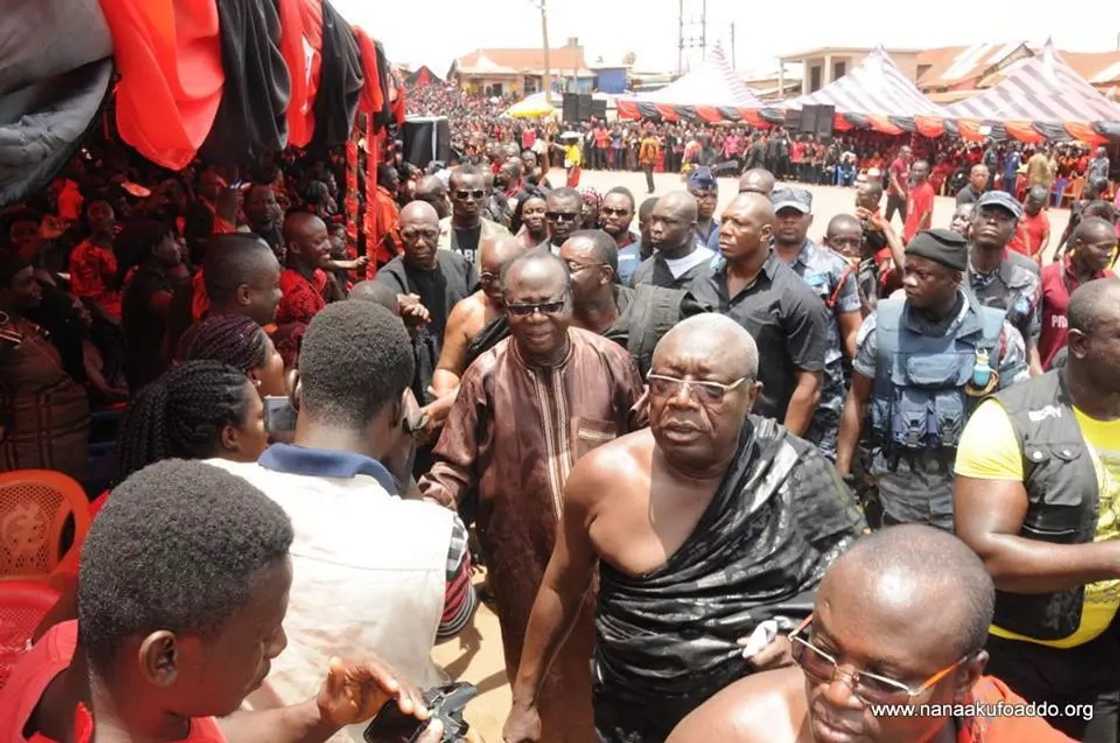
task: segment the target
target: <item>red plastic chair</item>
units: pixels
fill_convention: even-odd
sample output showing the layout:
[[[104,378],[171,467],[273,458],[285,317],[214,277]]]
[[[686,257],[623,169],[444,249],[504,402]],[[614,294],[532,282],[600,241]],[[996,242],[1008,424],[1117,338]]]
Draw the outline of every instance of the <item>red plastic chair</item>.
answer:
[[[28,469],[0,474],[0,580],[13,577],[44,579],[58,568],[76,573],[77,557],[89,527],[88,501],[82,487],[70,477],[56,471]],[[62,555],[62,540],[68,520],[73,515],[73,541],[66,554]]]
[[[5,686],[13,668],[26,651],[33,632],[46,614],[58,600],[59,592],[44,582],[27,580],[0,581],[0,690]]]

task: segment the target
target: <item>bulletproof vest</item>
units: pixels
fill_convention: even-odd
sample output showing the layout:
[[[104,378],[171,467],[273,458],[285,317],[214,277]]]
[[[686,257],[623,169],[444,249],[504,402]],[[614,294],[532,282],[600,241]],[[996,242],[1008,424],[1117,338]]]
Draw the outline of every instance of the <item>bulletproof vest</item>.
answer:
[[[1059,544],[1083,544],[1094,540],[1098,520],[1099,484],[1093,460],[1075,416],[1063,370],[1053,370],[1040,377],[1013,386],[994,395],[1008,414],[1019,445],[1029,505],[1020,532],[1023,538]],[[1070,590],[1044,594],[1017,594],[997,590],[994,623],[998,627],[1041,640],[1059,639],[1071,635],[1079,626],[1084,594],[1083,586]]]
[[[1021,257],[1033,266],[1033,262],[1017,254],[1010,254],[1008,258],[1001,263],[998,270],[998,277],[984,286],[971,286],[973,295],[985,306],[1004,310],[1010,323],[1026,335],[1023,325],[1031,311],[1031,299],[1028,295],[1030,288],[1038,285],[1038,276],[1016,259]]]
[[[879,301],[877,309],[877,362],[872,394],[873,433],[877,444],[888,451],[919,450],[932,447],[955,448],[973,405],[964,388],[972,378],[978,350],[987,351],[991,369],[998,369],[999,339],[1005,313],[986,307],[976,307],[973,299],[963,318],[950,325],[944,336],[932,336],[918,333],[908,328],[904,318],[910,309],[902,298]]]

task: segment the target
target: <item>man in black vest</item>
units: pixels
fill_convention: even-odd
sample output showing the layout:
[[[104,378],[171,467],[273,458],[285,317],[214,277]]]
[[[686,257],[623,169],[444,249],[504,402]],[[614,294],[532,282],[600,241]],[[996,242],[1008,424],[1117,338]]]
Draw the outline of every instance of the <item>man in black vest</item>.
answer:
[[[995,615],[987,648],[992,658],[988,669],[1028,701],[1053,703],[1058,714],[1048,718],[1055,727],[1082,741],[1115,741],[1120,680],[1120,567],[1120,374],[1120,279],[1103,278],[1086,283],[1073,293],[1069,308],[1069,355],[1067,366],[1003,391],[976,409],[960,441],[955,469],[955,521],[957,534],[982,557],[998,588]],[[1066,717],[1068,704],[1092,705],[1092,713]]]

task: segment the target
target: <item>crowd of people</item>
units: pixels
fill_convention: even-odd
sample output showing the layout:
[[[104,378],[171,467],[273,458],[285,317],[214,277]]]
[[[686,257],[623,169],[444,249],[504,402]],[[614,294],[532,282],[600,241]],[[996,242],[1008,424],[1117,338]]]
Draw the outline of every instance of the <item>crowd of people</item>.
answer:
[[[0,253],[0,466],[68,473],[87,488],[94,517],[75,573],[0,694],[0,735],[11,741],[402,740],[377,722],[396,708],[433,743],[445,736],[421,693],[449,679],[431,659],[433,645],[461,634],[485,599],[498,616],[513,705],[503,735],[507,741],[1116,741],[1120,703],[1120,283],[1110,271],[1117,254],[1117,218],[1104,186],[1089,185],[1055,260],[1043,267],[1052,184],[1028,158],[1026,193],[1001,189],[975,162],[949,224],[935,224],[936,154],[905,145],[888,152],[873,134],[823,142],[780,130],[587,122],[580,141],[560,147],[556,132],[494,117],[501,104],[430,88],[411,99],[418,108],[444,102],[457,117],[452,161],[415,168],[393,147],[379,167],[371,196],[379,237],[359,251],[341,216],[348,194],[342,157],[291,157],[244,168],[201,166],[180,174],[153,173],[112,149],[84,150],[45,193],[7,212]],[[630,167],[628,149],[613,147],[640,132],[637,165],[682,171],[682,188],[640,201],[624,186],[601,193],[550,183],[550,167]],[[796,182],[836,182],[835,168],[852,152],[851,205],[812,240],[813,193]],[[986,714],[982,705],[1041,703],[1038,715]],[[740,174],[737,194],[718,214],[720,173]],[[113,423],[99,458],[91,412]],[[929,704],[919,716],[883,706]]]

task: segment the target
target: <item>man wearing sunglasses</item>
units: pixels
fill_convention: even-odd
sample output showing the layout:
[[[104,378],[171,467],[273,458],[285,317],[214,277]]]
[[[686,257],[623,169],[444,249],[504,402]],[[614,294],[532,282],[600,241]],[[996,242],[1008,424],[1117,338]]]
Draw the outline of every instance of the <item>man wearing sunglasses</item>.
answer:
[[[560,247],[575,230],[579,229],[583,213],[583,196],[573,188],[562,188],[551,191],[546,198],[546,211],[545,215],[548,228],[550,250],[554,255],[558,254]]]
[[[635,216],[635,200],[631,192],[624,187],[616,187],[606,193],[600,209],[600,220],[603,230],[614,239],[619,258],[618,279],[622,284],[629,285],[630,279],[642,260],[640,252],[640,235],[629,229]]]
[[[496,239],[510,235],[507,227],[482,217],[482,212],[488,196],[483,173],[477,165],[465,164],[453,169],[448,183],[453,211],[451,217],[440,220],[439,248],[459,253],[473,266],[476,262],[480,242],[485,239]]]
[[[792,612],[817,585],[828,565],[865,527],[852,497],[820,452],[773,421],[749,414],[759,394],[758,351],[750,334],[731,318],[709,313],[686,319],[666,334],[657,346],[647,380],[650,427],[604,445],[576,464],[565,490],[563,523],[532,613],[520,664],[512,689],[513,708],[505,726],[505,743],[541,740],[538,708],[551,698],[540,682],[566,631],[576,623],[583,593],[599,573],[593,682],[596,731],[603,742],[660,741],[694,708],[731,682],[765,665],[766,660],[744,661],[737,639],[752,635],[763,621]]]
[[[575,463],[598,446],[645,425],[645,413],[637,405],[642,394],[641,380],[628,353],[612,341],[572,326],[571,287],[566,264],[550,253],[536,250],[515,258],[503,271],[502,285],[511,336],[478,358],[465,372],[435,452],[436,463],[418,485],[426,497],[455,508],[471,490],[477,492],[479,503],[477,524],[500,620],[507,673],[512,678],[517,668],[529,612],[551,553],[564,500],[564,486]],[[546,680],[542,713],[547,739],[580,742],[592,740],[588,662],[592,640],[590,601]],[[581,604],[582,588],[573,599],[576,607]]]
[[[1054,743],[1071,740],[1037,717],[1012,717],[1010,706],[1024,702],[998,678],[982,675],[988,658],[983,646],[993,609],[994,589],[981,561],[961,542],[949,534],[921,525],[892,527],[861,539],[829,568],[816,595],[815,612],[789,636],[795,666],[748,677],[729,686],[687,717],[673,732],[667,743],[838,743],[842,741],[873,743]],[[882,705],[979,706],[1008,705],[1004,714],[954,716],[947,714],[910,715],[878,709]]]
[[[654,207],[650,223],[650,235],[655,254],[640,264],[632,277],[633,285],[647,284],[672,289],[686,288],[693,279],[703,273],[715,255],[713,251],[698,242],[695,234],[698,212],[697,201],[689,192],[672,192],[660,198]]]

